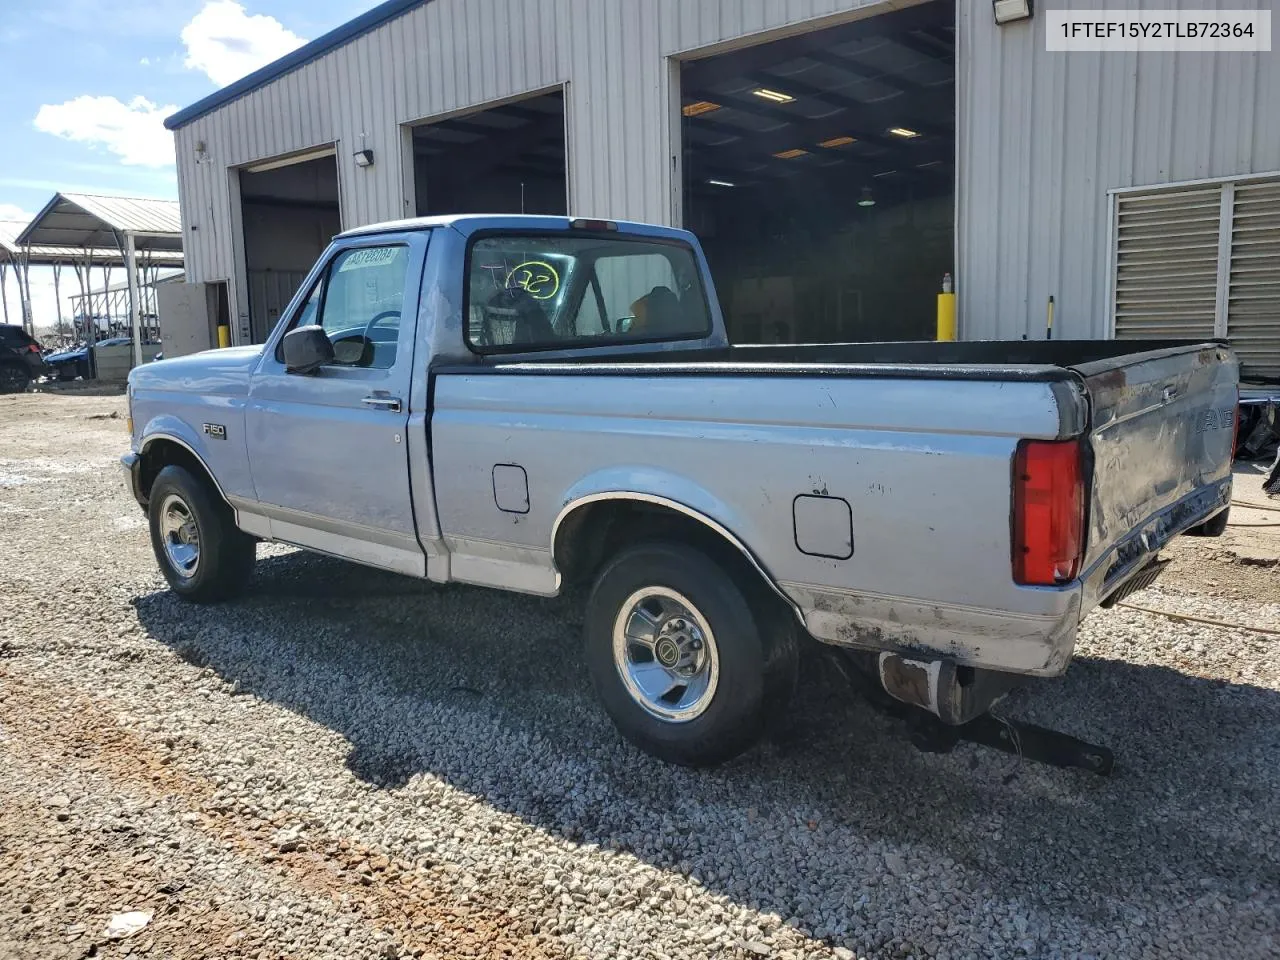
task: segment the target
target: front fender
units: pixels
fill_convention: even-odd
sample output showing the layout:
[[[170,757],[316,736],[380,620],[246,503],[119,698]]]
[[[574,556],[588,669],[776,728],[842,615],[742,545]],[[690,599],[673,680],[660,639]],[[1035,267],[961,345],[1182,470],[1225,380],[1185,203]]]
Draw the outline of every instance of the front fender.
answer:
[[[207,465],[209,457],[206,439],[185,421],[171,414],[161,414],[153,417],[145,423],[139,435],[137,446],[137,453],[145,453],[148,446],[159,439],[174,440],[187,447]]]
[[[145,455],[149,447],[159,440],[174,442],[184,447],[200,461],[223,499],[227,499],[227,494],[214,469],[207,441],[202,433],[197,433],[188,423],[177,417],[170,414],[162,414],[154,417],[145,424],[137,440],[136,451],[139,455]]]

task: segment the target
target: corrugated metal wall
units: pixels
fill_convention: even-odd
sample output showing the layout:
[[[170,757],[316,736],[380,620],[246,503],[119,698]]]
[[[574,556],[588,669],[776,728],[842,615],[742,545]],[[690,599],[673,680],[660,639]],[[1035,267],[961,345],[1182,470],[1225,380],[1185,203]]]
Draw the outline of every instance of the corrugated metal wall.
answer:
[[[965,339],[1043,337],[1047,296],[1056,297],[1055,336],[1101,337],[1107,334],[1108,189],[1280,170],[1280,56],[1275,53],[1048,53],[1045,49],[1045,17],[1037,15],[1031,22],[995,27],[989,4],[960,0],[958,7],[958,77],[959,81],[957,231],[960,332]],[[1057,0],[1056,8],[1271,9],[1272,0],[1164,0],[1156,4],[1134,0]]]
[[[239,247],[233,168],[336,141],[344,227],[407,216],[400,125],[567,83],[568,161],[572,212],[669,223],[679,218],[677,150],[673,149],[675,98],[668,56],[715,45],[737,46],[753,35],[777,36],[894,7],[909,6],[912,0],[435,0],[177,131],[176,142],[188,268],[192,282],[231,278],[241,313],[245,305]],[[376,162],[372,168],[358,169],[350,158],[362,146],[374,150]]]
[[[344,226],[406,216],[400,125],[566,83],[571,211],[669,223],[680,218],[673,81],[668,57],[705,48],[725,49],[911,4],[910,0],[451,0],[435,0],[177,132],[177,152],[188,266],[192,281],[232,278],[241,311],[245,308],[231,167],[337,141]],[[1043,18],[997,28],[987,0],[958,0],[957,265],[961,336],[968,338],[1043,336],[1046,297],[1057,298],[1056,336],[1083,337],[1106,334],[1108,188],[1280,170],[1280,56],[1273,54],[1046,53]],[[350,155],[363,145],[374,150],[377,163],[370,169],[356,169]],[[1219,8],[1270,7],[1270,0],[1218,0]],[[1205,8],[1206,0],[1162,0],[1161,7]],[[1098,0],[1062,0],[1054,6],[1090,9]],[[1107,6],[1140,8],[1140,0],[1114,0]]]

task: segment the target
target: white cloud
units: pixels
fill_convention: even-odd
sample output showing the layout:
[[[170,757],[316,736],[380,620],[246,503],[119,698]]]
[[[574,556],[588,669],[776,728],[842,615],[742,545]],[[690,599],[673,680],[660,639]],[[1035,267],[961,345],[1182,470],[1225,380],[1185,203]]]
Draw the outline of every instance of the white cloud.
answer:
[[[152,63],[149,57],[142,57],[139,61],[139,65],[144,66],[148,66]]]
[[[172,136],[163,126],[163,119],[177,110],[176,105],[158,106],[139,95],[126,104],[114,97],[84,95],[60,104],[42,106],[34,119],[37,130],[73,141],[101,147],[116,155],[127,165],[151,167],[171,166],[175,162]]]
[[[35,215],[12,203],[0,203],[0,220],[28,222],[33,219]]]
[[[285,55],[306,42],[272,17],[264,15],[249,15],[242,4],[233,0],[209,0],[200,11],[182,30],[181,38],[186,50],[185,67],[203,72],[218,86],[224,86]]]

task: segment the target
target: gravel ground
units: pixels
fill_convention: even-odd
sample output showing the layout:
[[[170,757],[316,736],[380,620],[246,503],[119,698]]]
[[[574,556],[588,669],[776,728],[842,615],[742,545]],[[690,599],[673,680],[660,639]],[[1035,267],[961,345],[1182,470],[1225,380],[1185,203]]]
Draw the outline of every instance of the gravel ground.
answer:
[[[121,957],[778,957],[1183,957],[1276,958],[1280,948],[1280,636],[1190,623],[1119,607],[1090,617],[1068,676],[1012,695],[1002,710],[1114,746],[1120,758],[1110,781],[964,746],[946,757],[915,752],[896,724],[856,701],[820,657],[805,664],[803,691],[788,727],[739,762],[708,773],[666,767],[620,742],[592,696],[578,654],[579,596],[548,601],[459,587],[440,588],[278,548],[262,548],[254,588],[243,601],[208,609],[174,601],[154,568],[142,516],[120,487],[113,460],[126,445],[119,397],[33,395],[0,400],[0,958]],[[1164,580],[1134,602],[1189,615],[1280,629],[1275,595],[1213,596],[1190,577]],[[1194,563],[1199,579],[1233,585],[1240,563],[1224,550]],[[111,917],[128,910],[151,915],[143,930],[121,940],[105,934]]]

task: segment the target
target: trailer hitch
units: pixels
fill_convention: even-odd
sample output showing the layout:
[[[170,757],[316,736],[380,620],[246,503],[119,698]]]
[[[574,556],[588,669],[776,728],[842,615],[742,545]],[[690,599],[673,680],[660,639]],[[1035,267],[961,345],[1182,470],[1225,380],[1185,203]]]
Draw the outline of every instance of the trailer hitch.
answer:
[[[988,712],[960,726],[948,726],[921,709],[902,704],[910,730],[910,740],[917,748],[924,752],[949,753],[958,742],[965,741],[989,747],[1027,759],[1063,768],[1081,769],[1102,776],[1110,776],[1114,768],[1114,754],[1109,748],[1087,742],[1066,734],[1026,722],[998,717]]]
[[[856,686],[878,711],[906,723],[911,743],[923,752],[948,753],[960,742],[975,743],[1030,760],[1064,768],[1080,769],[1107,777],[1113,772],[1115,760],[1112,750],[1032,723],[999,717],[990,712],[990,704],[1009,688],[990,688],[980,700],[968,699],[962,690],[949,698],[938,696],[937,669],[930,684],[912,683],[911,673],[895,675],[887,658],[850,651],[832,651],[839,671]],[[968,690],[979,691],[982,683],[969,682]],[[925,686],[932,691],[928,698],[920,693]],[[919,694],[917,702],[907,702],[915,694]],[[938,712],[952,719],[945,723]],[[933,710],[919,704],[931,703]],[[891,694],[888,686],[898,691]]]

